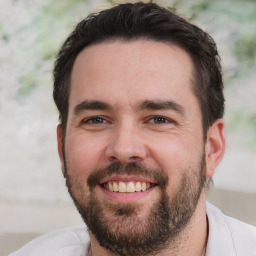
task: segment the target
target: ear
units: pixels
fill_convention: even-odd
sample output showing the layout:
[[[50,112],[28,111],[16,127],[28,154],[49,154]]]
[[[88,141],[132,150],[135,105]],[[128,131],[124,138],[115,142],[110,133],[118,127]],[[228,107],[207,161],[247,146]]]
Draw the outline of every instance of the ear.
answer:
[[[61,168],[64,175],[64,163],[63,152],[64,154],[63,149],[62,133],[62,129],[61,124],[58,124],[57,129],[57,140],[58,152],[61,164]]]
[[[210,178],[214,175],[215,169],[222,159],[224,154],[225,148],[225,144],[224,125],[224,121],[223,119],[219,119],[214,122],[214,123],[208,130],[207,135],[207,139],[205,147],[206,157],[206,167],[207,165],[206,174],[206,178]]]

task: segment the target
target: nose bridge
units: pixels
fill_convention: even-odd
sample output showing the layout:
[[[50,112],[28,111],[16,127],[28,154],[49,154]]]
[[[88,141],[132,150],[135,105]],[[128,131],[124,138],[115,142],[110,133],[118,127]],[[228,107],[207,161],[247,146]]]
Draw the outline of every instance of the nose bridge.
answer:
[[[129,161],[140,160],[144,159],[146,156],[146,149],[138,127],[137,125],[127,120],[117,125],[113,132],[107,151],[107,157],[111,160],[117,160],[124,163]]]

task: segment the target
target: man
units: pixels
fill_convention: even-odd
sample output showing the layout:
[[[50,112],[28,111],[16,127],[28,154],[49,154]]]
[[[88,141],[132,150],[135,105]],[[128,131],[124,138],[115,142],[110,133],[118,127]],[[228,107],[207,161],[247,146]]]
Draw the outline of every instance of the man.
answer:
[[[219,59],[215,44],[211,37],[201,30],[175,14],[155,4],[135,3],[137,4],[124,4],[92,15],[80,22],[64,44],[58,55],[54,71],[54,99],[60,113],[60,123],[57,129],[58,149],[63,171],[69,192],[88,229],[84,226],[74,227],[38,238],[13,255],[27,255],[83,255],[102,256],[113,255],[128,256],[132,255],[219,256],[256,255],[256,228],[223,215],[218,209],[206,202],[205,189],[223,155],[225,146],[223,114],[224,110],[223,86]]]

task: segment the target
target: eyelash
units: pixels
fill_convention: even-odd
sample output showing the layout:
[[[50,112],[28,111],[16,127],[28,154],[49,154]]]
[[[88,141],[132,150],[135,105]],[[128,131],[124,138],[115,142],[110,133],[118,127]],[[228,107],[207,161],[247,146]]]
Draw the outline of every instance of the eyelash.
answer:
[[[154,124],[161,124],[174,123],[174,121],[169,119],[170,118],[167,118],[163,116],[154,116],[150,117],[150,118],[148,122],[150,122],[152,119],[154,122]]]
[[[145,121],[151,124],[159,124],[177,123],[173,120],[165,117],[164,116],[156,115],[157,116],[152,116],[149,118]],[[82,120],[82,124],[98,125],[107,123],[111,123],[103,117],[101,116],[94,116],[87,119]]]
[[[95,116],[91,117],[87,119],[82,120],[82,123],[85,124],[101,124],[105,123],[104,121],[108,122],[104,117],[100,116]],[[100,120],[104,122],[94,122],[98,120],[98,121]]]

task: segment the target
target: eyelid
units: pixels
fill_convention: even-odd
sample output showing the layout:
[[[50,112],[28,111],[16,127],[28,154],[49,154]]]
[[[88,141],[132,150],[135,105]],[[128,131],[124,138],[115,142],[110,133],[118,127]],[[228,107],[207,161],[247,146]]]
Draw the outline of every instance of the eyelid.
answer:
[[[154,125],[166,125],[171,124],[178,125],[178,124],[173,118],[167,117],[163,115],[153,115],[146,117],[144,122],[147,123]],[[109,118],[105,116],[101,115],[92,115],[94,116],[89,116],[85,118],[82,119],[80,123],[83,125],[98,125],[111,124],[112,122],[113,121]],[[160,123],[162,122],[154,122],[155,117],[156,118],[165,119],[166,122]],[[94,120],[98,118],[99,119],[103,119],[103,122],[95,123],[94,123],[90,121]]]
[[[147,119],[147,122],[149,122],[155,118],[161,118],[166,120],[168,122],[166,123],[153,123],[156,124],[163,124],[161,125],[168,124],[177,124],[177,122],[171,118],[161,115],[151,115],[153,116],[149,116]]]
[[[81,122],[83,124],[90,124],[94,125],[101,124],[110,123],[109,119],[104,116],[100,115],[96,115],[94,116],[90,116],[82,119]],[[91,121],[96,119],[103,119],[104,121],[104,123],[88,123]]]

